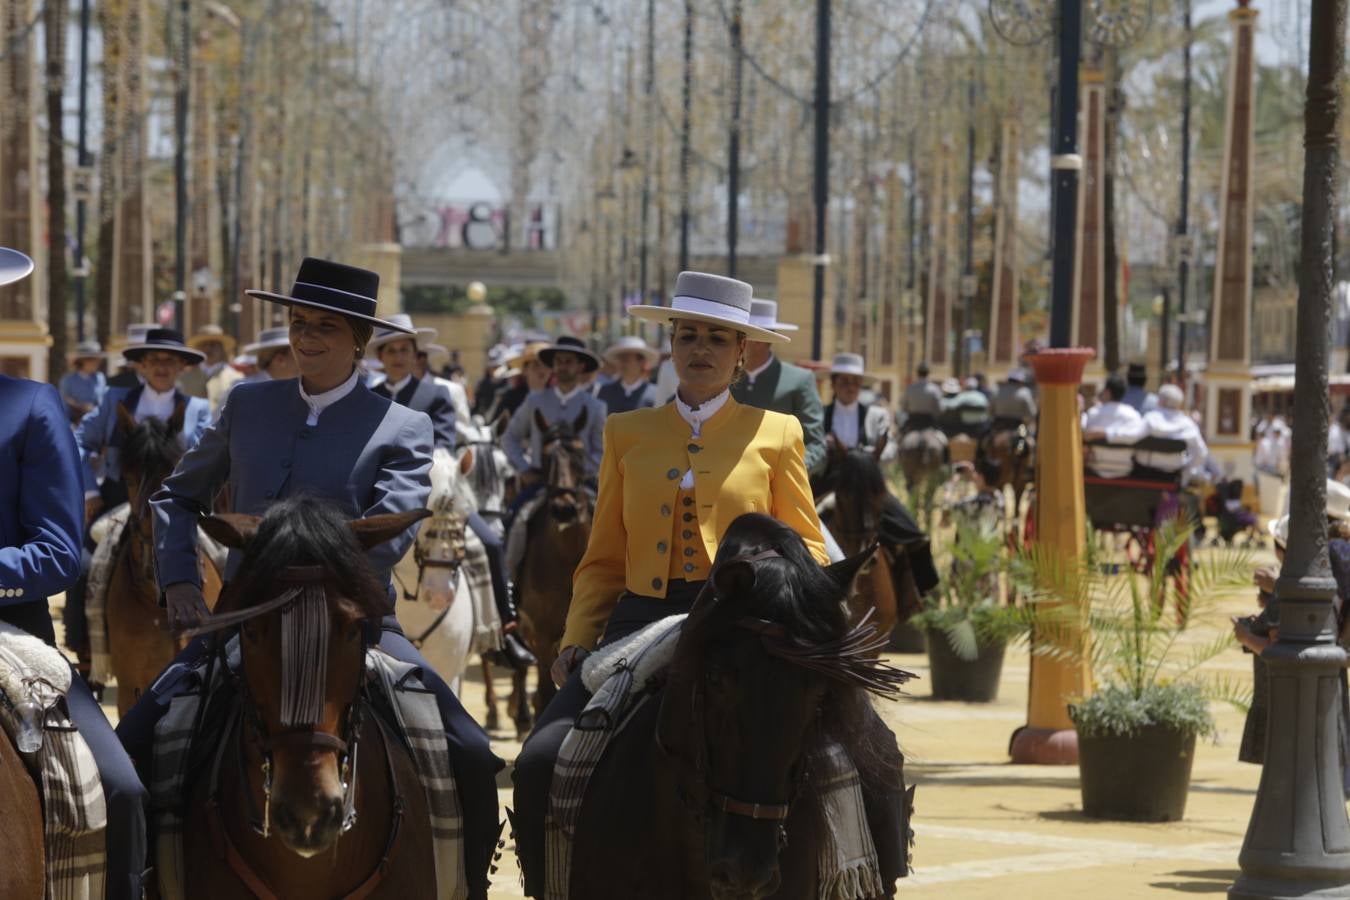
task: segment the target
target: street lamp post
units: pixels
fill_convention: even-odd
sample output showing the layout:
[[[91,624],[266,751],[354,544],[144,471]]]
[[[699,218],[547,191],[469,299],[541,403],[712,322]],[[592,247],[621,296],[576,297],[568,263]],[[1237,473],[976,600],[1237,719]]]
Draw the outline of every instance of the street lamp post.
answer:
[[[1344,64],[1346,0],[1325,0],[1312,4],[1305,118],[1305,149],[1291,474],[1291,512],[1285,561],[1275,589],[1278,639],[1261,654],[1269,669],[1270,714],[1261,779],[1239,861],[1243,873],[1229,892],[1230,900],[1295,897],[1350,898],[1350,827],[1342,792],[1341,745],[1338,723],[1346,651],[1338,645],[1334,600],[1337,593],[1328,558],[1325,465],[1328,429],[1327,402],[1329,360],[1326,337],[1331,320],[1334,267],[1332,253],[1339,161],[1340,74]]]

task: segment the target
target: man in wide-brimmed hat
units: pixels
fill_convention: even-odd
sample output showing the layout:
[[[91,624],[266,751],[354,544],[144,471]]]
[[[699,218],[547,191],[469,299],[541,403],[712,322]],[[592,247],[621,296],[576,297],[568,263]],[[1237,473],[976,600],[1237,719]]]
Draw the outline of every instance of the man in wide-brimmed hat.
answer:
[[[884,438],[888,440],[882,454],[882,460],[890,461],[898,454],[898,442],[889,441],[890,415],[884,407],[860,402],[860,396],[864,387],[875,382],[875,378],[866,372],[864,358],[857,353],[839,353],[834,356],[829,372],[833,396],[831,402],[824,409],[824,425],[827,435],[845,449],[863,448],[869,450],[876,448]]]
[[[606,406],[608,414],[622,413],[641,408],[656,406],[656,389],[650,378],[650,370],[660,359],[660,354],[646,343],[640,336],[623,336],[604,351],[604,359],[613,366],[617,374],[614,380],[602,386],[596,394]]]
[[[498,394],[507,388],[507,377],[504,364],[508,355],[507,347],[499,343],[489,348],[486,354],[484,374],[474,387],[472,406],[471,410],[474,415],[481,415],[487,421],[489,412],[493,407]]]
[[[254,355],[257,372],[249,377],[249,383],[270,380],[283,380],[298,377],[299,371],[290,347],[289,329],[286,325],[264,329],[260,332],[256,341],[245,345],[242,352]]]
[[[62,378],[59,384],[59,391],[73,425],[85,415],[97,407],[107,389],[107,380],[101,368],[107,356],[102,350],[101,344],[95,340],[80,341],[70,356],[70,370]]]
[[[1025,426],[1029,431],[1034,430],[1037,418],[1037,407],[1035,397],[1029,383],[1030,379],[1025,370],[1017,368],[1009,372],[1004,381],[998,386],[991,404],[991,410],[993,417],[992,431],[1013,430]]]
[[[419,345],[429,343],[437,337],[434,329],[416,327],[407,313],[397,313],[389,317],[389,321],[400,328],[378,328],[367,346],[367,352],[384,366],[384,378],[371,386],[374,392],[401,405],[427,414],[432,421],[435,445],[453,450],[457,440],[455,408],[448,391],[433,380],[420,378],[414,372]]]
[[[220,404],[232,385],[243,377],[228,364],[229,357],[234,351],[236,344],[235,338],[225,333],[219,325],[208,324],[201,327],[187,342],[188,346],[204,354],[204,361],[196,366],[189,366],[179,378],[179,386],[187,395],[208,398],[213,414],[217,412]]]
[[[592,480],[598,473],[602,452],[604,422],[607,412],[604,404],[584,389],[580,382],[583,372],[595,372],[600,366],[600,359],[581,339],[571,336],[562,336],[552,343],[536,350],[537,361],[553,374],[553,387],[532,392],[515,412],[503,437],[503,449],[519,473],[524,487],[517,499],[516,508],[534,496],[542,486],[542,439],[541,420],[547,428],[559,422],[569,422],[585,446],[585,476]]]
[[[481,436],[473,420],[466,387],[459,377],[446,377],[438,367],[453,359],[455,355],[445,346],[436,343],[418,344],[413,370],[416,377],[422,380],[428,379],[445,388],[451,399],[455,414],[456,430],[461,441],[467,442],[476,440]],[[463,370],[459,369],[459,376],[463,376]]]
[[[47,598],[71,590],[81,569],[82,519],[82,479],[78,450],[67,422],[66,410],[56,388],[31,380],[0,375],[0,599],[0,622],[25,631],[54,646],[57,638]],[[98,859],[76,862],[69,853],[48,848],[47,867],[70,865],[100,885],[98,896],[118,900],[141,897],[147,856],[145,813],[148,797],[132,763],[83,678],[72,677],[61,704],[95,760],[107,824],[94,834],[101,848]],[[25,254],[0,247],[0,288],[29,276],[34,264]],[[16,866],[14,859],[3,859],[0,868]],[[67,887],[66,880],[55,879],[56,886]],[[73,785],[74,793],[83,793],[82,785]],[[88,346],[76,352],[92,352]]]
[[[503,364],[509,377],[515,379],[515,383],[504,389],[498,391],[495,403],[488,410],[485,419],[489,424],[495,424],[504,414],[508,420],[517,412],[530,394],[544,390],[548,385],[551,375],[550,368],[539,359],[539,352],[551,345],[548,341],[533,341],[517,347],[507,354]]]
[[[738,402],[763,409],[794,415],[803,425],[806,466],[812,475],[818,475],[823,470],[826,454],[823,409],[814,376],[810,371],[779,359],[773,352],[770,341],[756,340],[752,335],[747,341],[745,352],[745,375],[732,385],[731,392]],[[797,330],[797,325],[779,321],[776,300],[752,299],[749,325],[769,332],[784,335]]]

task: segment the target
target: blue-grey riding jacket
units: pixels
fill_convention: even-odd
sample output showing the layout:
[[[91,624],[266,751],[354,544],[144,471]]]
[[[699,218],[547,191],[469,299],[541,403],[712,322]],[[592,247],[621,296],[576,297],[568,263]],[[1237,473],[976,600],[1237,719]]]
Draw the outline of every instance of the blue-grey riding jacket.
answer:
[[[217,418],[152,499],[158,580],[161,589],[178,582],[200,584],[195,527],[199,517],[209,513],[219,489],[229,482],[229,511],[262,516],[273,502],[302,493],[336,502],[352,519],[424,508],[430,493],[433,435],[429,417],[377,395],[358,380],[350,393],[322,411],[315,426],[306,424],[310,411],[295,379],[235,385]],[[377,575],[388,585],[392,568],[406,552],[417,534],[415,525],[396,538],[368,551]],[[226,581],[234,576],[240,553],[232,551],[227,562]]]

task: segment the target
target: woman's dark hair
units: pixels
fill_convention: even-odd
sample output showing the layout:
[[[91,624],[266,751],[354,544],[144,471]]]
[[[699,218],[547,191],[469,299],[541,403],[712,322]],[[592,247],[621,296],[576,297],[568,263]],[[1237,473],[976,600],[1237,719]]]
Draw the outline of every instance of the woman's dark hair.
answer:
[[[374,325],[368,321],[347,317],[353,332],[359,356],[365,356],[366,348],[374,333]]]

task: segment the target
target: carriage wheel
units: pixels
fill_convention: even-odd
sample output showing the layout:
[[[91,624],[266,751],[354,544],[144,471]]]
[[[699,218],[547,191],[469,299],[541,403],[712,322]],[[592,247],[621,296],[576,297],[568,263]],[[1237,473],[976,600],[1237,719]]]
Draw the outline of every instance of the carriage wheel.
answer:
[[[1127,531],[1125,549],[1128,561],[1135,572],[1142,575],[1147,575],[1152,572],[1154,560],[1156,555],[1152,531],[1148,529],[1132,528]]]

